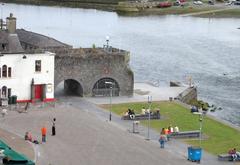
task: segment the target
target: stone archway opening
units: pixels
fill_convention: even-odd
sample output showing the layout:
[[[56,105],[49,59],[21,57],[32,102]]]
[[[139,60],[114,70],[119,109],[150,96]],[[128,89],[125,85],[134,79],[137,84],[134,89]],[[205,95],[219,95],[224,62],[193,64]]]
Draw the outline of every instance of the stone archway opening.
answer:
[[[59,83],[56,87],[55,92],[55,96],[78,96],[82,97],[83,95],[83,89],[80,83],[77,81],[73,79],[68,79],[66,80],[65,80]]]
[[[92,91],[92,95],[95,96],[110,96],[110,95],[112,91],[112,96],[119,96],[120,89],[118,84],[117,81],[111,78],[103,78],[99,80],[94,84],[94,86]]]

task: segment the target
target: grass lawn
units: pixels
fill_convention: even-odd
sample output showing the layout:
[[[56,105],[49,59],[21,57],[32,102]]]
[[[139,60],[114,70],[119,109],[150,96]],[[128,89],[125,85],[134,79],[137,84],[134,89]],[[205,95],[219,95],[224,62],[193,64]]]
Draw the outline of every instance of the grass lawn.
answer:
[[[219,122],[212,119],[208,117],[204,116],[203,125],[203,133],[205,138],[202,142],[202,147],[207,151],[214,154],[226,153],[229,149],[234,147],[240,150],[240,132],[237,130]],[[160,108],[160,111],[162,119],[160,120],[151,120],[151,127],[160,133],[161,128],[167,127],[171,124],[173,127],[177,125],[181,131],[194,130],[199,130],[199,115],[194,115],[187,109],[181,105],[174,102],[164,102],[152,102],[152,109]],[[129,109],[127,108],[134,109],[135,113],[141,113],[142,107],[148,108],[147,103],[126,103],[124,104],[118,104],[112,105],[112,112],[121,115]],[[198,146],[199,144],[199,140],[186,140],[187,143]],[[109,109],[109,105],[103,105],[104,108]],[[142,121],[141,124],[147,124],[147,121]]]

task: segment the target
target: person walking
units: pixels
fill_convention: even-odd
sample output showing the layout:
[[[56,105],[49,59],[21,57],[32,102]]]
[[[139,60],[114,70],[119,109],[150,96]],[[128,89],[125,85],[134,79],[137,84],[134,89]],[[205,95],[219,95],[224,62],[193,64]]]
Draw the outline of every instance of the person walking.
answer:
[[[55,136],[56,134],[56,127],[55,129],[56,118],[53,118],[52,125],[52,136]]]
[[[46,138],[47,130],[45,126],[44,125],[41,129],[42,137],[42,142],[46,142]]]
[[[161,134],[159,139],[160,147],[160,148],[164,148],[164,144],[166,139],[165,137],[166,136]]]

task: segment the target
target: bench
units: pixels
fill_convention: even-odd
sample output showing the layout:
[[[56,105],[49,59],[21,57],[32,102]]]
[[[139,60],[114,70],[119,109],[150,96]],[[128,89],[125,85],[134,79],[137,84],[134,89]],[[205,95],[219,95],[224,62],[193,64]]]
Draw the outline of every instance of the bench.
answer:
[[[171,138],[196,138],[200,137],[200,131],[199,130],[195,130],[193,131],[187,131],[175,133],[176,132],[169,134],[170,139]]]
[[[231,155],[227,154],[219,154],[218,156],[218,160],[221,161],[233,161],[233,159]],[[239,154],[235,161],[240,161],[240,157]]]
[[[223,161],[232,161],[232,159],[231,155],[227,154],[219,154],[218,156],[218,160]]]
[[[148,114],[136,114],[134,118],[130,118],[130,116],[128,115],[124,116],[123,115],[121,119],[124,120],[148,120],[149,116]],[[160,113],[155,113],[157,114],[151,114],[150,117],[151,121],[153,119],[160,119]]]

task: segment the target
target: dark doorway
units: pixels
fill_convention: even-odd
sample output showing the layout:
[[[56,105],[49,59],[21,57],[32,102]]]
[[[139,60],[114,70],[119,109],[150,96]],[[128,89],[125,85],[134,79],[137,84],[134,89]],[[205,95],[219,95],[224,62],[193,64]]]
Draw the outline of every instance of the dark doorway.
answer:
[[[64,83],[64,93],[65,95],[76,96],[81,96],[82,98],[83,94],[83,90],[81,85],[78,81],[71,79],[67,79],[69,80],[65,80]]]

